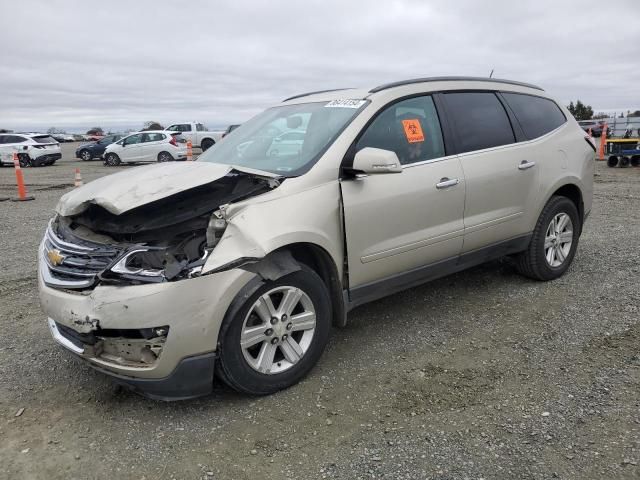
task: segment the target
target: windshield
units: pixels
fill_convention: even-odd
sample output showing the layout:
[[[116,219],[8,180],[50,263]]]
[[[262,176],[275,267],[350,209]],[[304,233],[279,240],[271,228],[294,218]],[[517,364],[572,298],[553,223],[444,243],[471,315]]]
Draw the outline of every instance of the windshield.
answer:
[[[366,104],[366,100],[334,100],[334,101],[281,106],[268,109],[237,128],[234,133],[207,150],[199,157],[198,161],[235,165],[269,172],[289,177],[298,176],[310,169],[326,149]]]

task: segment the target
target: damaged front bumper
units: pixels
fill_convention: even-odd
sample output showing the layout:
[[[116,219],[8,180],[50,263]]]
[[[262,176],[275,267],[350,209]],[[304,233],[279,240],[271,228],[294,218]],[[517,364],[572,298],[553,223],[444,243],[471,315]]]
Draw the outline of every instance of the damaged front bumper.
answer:
[[[39,261],[39,289],[41,304],[48,318],[48,325],[54,339],[61,345],[89,363],[93,367],[113,377],[115,381],[150,397],[165,400],[190,398],[210,393],[213,382],[213,370],[220,326],[231,301],[254,274],[240,269],[236,269],[174,282],[124,286],[100,285],[82,292],[50,287],[45,281],[48,268],[41,249]]]

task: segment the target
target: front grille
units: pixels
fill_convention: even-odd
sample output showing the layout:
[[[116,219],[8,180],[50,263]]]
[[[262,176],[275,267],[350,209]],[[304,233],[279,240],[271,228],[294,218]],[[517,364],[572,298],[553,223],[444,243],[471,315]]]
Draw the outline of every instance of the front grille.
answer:
[[[105,270],[119,255],[121,251],[114,247],[79,239],[70,233],[54,232],[54,225],[51,221],[46,231],[43,243],[42,260],[41,259],[43,279],[47,285],[55,288],[72,289],[84,289],[93,287],[96,283],[97,275]]]

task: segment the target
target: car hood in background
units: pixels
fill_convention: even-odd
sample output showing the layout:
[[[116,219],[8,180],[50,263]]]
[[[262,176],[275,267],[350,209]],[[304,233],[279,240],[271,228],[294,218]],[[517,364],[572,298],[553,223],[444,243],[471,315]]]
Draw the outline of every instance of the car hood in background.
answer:
[[[170,162],[134,168],[100,178],[69,192],[62,196],[56,208],[57,213],[63,216],[71,216],[79,214],[93,204],[98,205],[113,214],[118,215],[138,207],[187,190],[213,182],[223,177],[233,170],[237,170],[265,178],[278,178],[278,176],[265,172],[230,165],[201,162]]]

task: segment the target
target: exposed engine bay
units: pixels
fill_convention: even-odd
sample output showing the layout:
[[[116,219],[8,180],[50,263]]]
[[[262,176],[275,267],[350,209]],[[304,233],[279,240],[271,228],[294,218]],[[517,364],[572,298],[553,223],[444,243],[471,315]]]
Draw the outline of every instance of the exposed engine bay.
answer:
[[[280,184],[279,179],[263,177],[231,169],[227,174],[216,180],[142,205],[119,214],[112,213],[97,202],[89,202],[84,210],[74,215],[57,217],[50,226],[51,233],[44,238],[51,274],[70,278],[76,275],[83,275],[83,271],[94,271],[96,277],[93,286],[98,281],[109,284],[129,284],[172,281],[198,275],[208,256],[220,240],[226,228],[225,206],[272,190]],[[50,253],[55,250],[60,257],[59,263]]]

